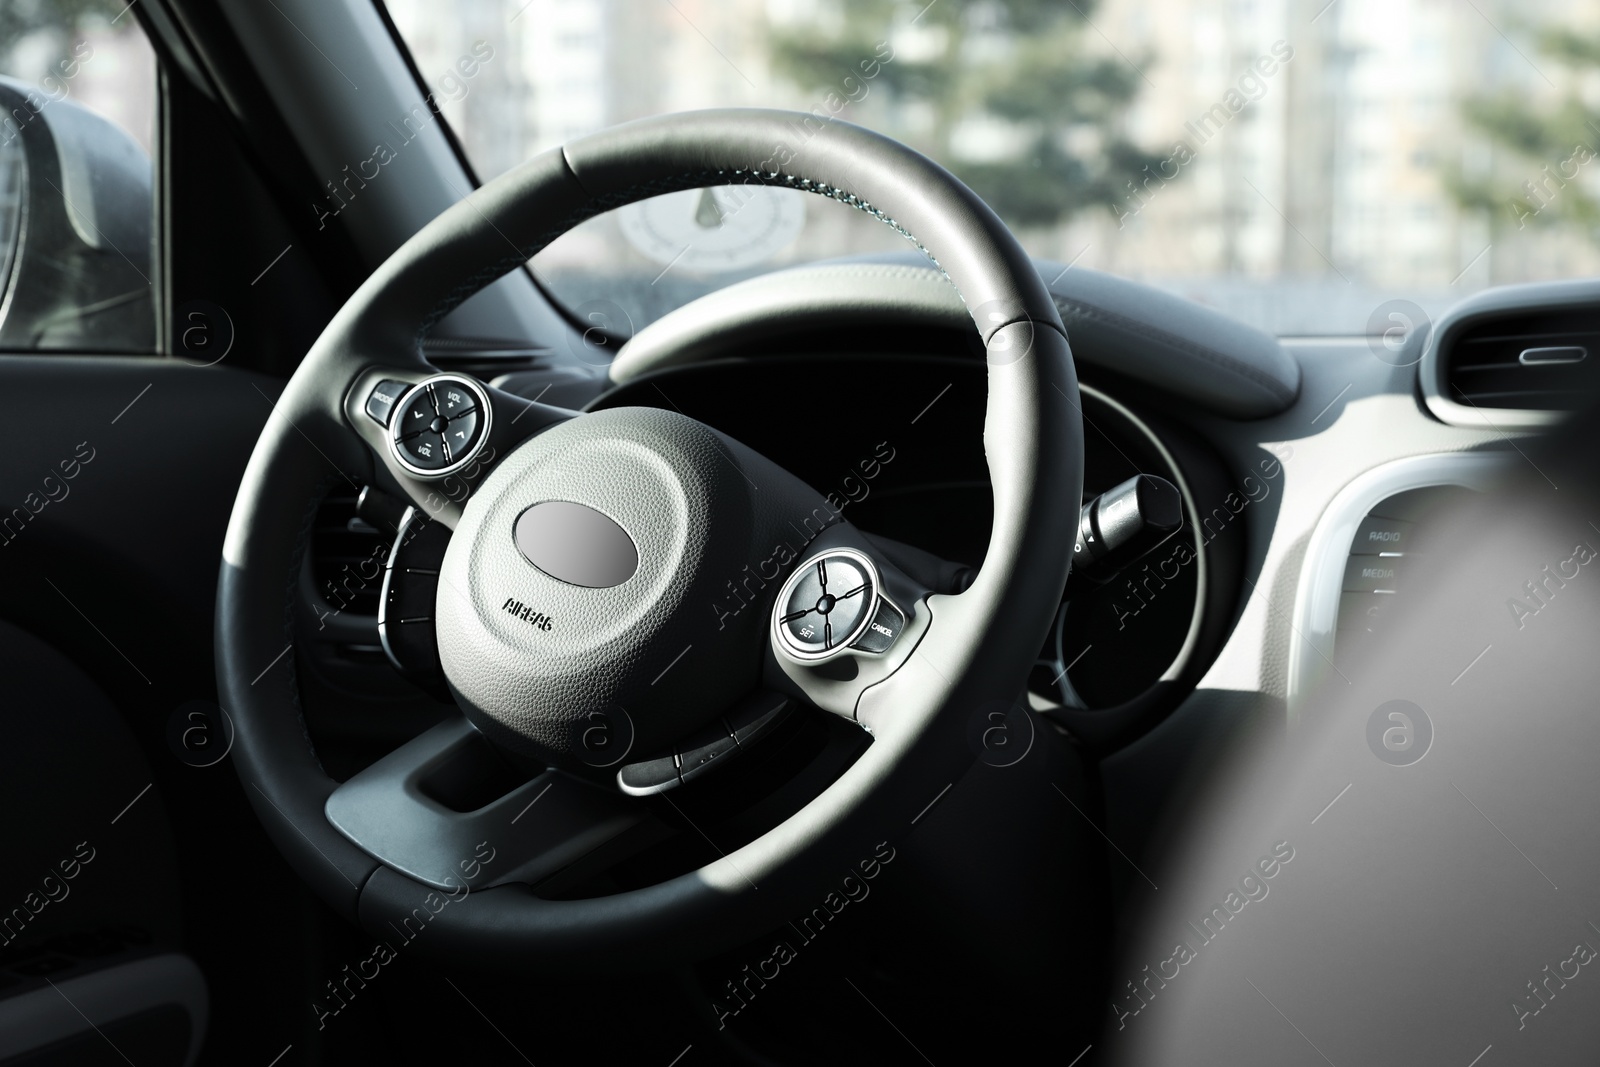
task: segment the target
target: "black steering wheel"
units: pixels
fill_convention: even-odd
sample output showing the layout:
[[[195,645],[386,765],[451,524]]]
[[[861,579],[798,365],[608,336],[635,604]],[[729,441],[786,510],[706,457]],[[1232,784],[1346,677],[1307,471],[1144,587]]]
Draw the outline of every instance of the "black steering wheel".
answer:
[[[711,110],[643,120],[587,137],[533,159],[447,209],[391,256],[340,310],[291,378],[255,448],[233,509],[220,576],[216,643],[221,699],[236,723],[235,763],[257,814],[287,859],[335,910],[385,938],[427,924],[420,952],[459,962],[601,969],[679,964],[735,945],[814,905],[846,871],[905,834],[921,810],[976,760],[968,729],[973,710],[1014,701],[1056,613],[1066,578],[1080,500],[1082,445],[1077,383],[1060,316],[1028,259],[996,215],[947,171],[907,147],[859,127],[776,110]],[[971,310],[989,358],[985,445],[995,501],[991,540],[977,578],[959,595],[937,595],[896,567],[815,490],[733,439],[676,412],[630,407],[582,415],[524,400],[429,366],[419,343],[433,323],[584,219],[647,197],[697,187],[747,184],[805,189],[867,212],[895,229],[941,266]],[[390,582],[431,582],[439,659],[462,716],[430,730],[342,784],[323,771],[300,710],[293,655],[292,596],[316,503],[330,480],[349,477],[413,502],[398,536],[450,537],[437,573],[390,573]],[[532,887],[636,823],[656,792],[718,769],[786,701],[803,714],[833,713],[858,723],[872,739],[851,766],[780,824],[706,866],[648,887],[585,899],[547,899]],[[472,746],[490,745],[522,774],[466,804],[443,801],[428,777]],[[757,563],[772,581],[731,602],[727,585]],[[796,381],[832,406],[839,383]]]

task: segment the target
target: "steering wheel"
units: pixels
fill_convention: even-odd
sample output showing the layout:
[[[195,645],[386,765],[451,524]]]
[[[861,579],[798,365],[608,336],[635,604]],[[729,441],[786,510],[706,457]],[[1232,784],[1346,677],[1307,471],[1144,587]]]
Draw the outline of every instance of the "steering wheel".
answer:
[[[950,173],[904,145],[848,123],[771,110],[708,110],[631,122],[540,155],[451,206],[396,251],[340,309],[289,381],[253,452],[231,515],[220,576],[216,640],[220,697],[235,723],[234,761],[255,811],[288,861],[336,911],[385,939],[428,926],[417,953],[484,966],[649,967],[703,958],[780,924],[894,841],[975,761],[970,716],[1014,701],[1060,604],[1080,501],[1082,442],[1076,378],[1061,318],[1027,257],[996,215]],[[442,315],[585,219],[646,197],[717,184],[790,187],[822,195],[869,213],[911,241],[942,268],[970,308],[988,354],[985,447],[995,500],[991,539],[980,572],[960,595],[940,595],[900,570],[813,488],[738,442],[675,411],[625,407],[585,415],[528,401],[430,366],[419,342]],[[413,504],[395,540],[449,537],[436,576],[392,562],[385,595],[405,582],[435,583],[430,617],[444,676],[463,715],[431,729],[341,784],[323,771],[301,712],[295,673],[292,596],[318,498],[340,478],[378,486]],[[785,820],[706,866],[643,888],[578,900],[541,897],[536,884],[637,823],[662,790],[720,770],[786,701],[798,715],[842,715],[872,735],[858,759]],[[430,781],[472,746],[489,746],[519,772],[506,788],[451,804]],[[814,399],[817,420],[851,414],[848,382],[796,380]]]

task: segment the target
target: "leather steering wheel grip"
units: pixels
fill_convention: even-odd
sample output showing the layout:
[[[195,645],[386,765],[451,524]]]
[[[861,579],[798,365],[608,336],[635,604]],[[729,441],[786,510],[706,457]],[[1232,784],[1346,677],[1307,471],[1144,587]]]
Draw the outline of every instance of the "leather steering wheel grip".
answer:
[[[546,901],[517,884],[476,892],[438,913],[419,953],[520,968],[534,961],[591,969],[669,964],[716,951],[771,927],[794,909],[816,903],[837,870],[871,854],[875,842],[904,835],[933,794],[976,761],[965,737],[969,710],[1019,693],[1065,584],[1081,491],[1082,435],[1076,379],[1059,312],[1029,259],[995,214],[946,170],[899,143],[850,124],[782,111],[723,109],[657,117],[619,126],[542,154],[469,195],[425,226],[373,273],[331,322],[288,383],[248,465],[229,525],[219,583],[216,644],[220,699],[236,721],[235,764],[258,815],[287,859],[333,907],[381,935],[425,900],[428,888],[373,861],[329,824],[322,807],[336,785],[318,761],[298,704],[290,619],[295,574],[317,498],[330,478],[370,479],[383,472],[345,420],[346,394],[361,371],[376,364],[428,372],[419,342],[431,326],[461,302],[588,217],[650,196],[711,185],[751,182],[819,193],[875,215],[924,251],[956,285],[987,344],[990,370],[984,438],[996,503],[990,546],[974,585],[959,596],[930,598],[931,628],[899,672],[862,695],[860,717],[875,741],[848,771],[793,817],[720,861],[658,885],[599,899]]]

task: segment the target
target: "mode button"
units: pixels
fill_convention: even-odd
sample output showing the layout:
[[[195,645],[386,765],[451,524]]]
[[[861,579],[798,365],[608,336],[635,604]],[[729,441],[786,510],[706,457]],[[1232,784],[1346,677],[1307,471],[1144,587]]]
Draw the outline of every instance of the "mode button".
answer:
[[[394,380],[385,380],[377,384],[368,396],[365,407],[367,415],[386,428],[390,425],[396,401],[412,387],[408,383]]]

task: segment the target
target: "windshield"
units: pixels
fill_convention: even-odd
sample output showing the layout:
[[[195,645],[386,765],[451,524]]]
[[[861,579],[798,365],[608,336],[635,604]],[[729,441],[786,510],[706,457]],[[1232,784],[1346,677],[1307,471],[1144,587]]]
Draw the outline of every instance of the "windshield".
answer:
[[[540,151],[604,126],[654,113],[713,106],[773,106],[847,119],[903,140],[943,163],[987,199],[1036,258],[1115,272],[1217,307],[1280,336],[1381,333],[1397,300],[1414,302],[1431,315],[1485,285],[1597,273],[1595,156],[1600,144],[1600,6],[1531,0],[1101,0],[874,1],[870,0],[388,0],[388,9],[479,176],[486,181]],[[533,260],[534,271],[556,296],[574,306],[599,298],[619,301],[637,327],[712,288],[791,263],[906,248],[891,231],[838,205],[788,190],[765,190],[756,201],[729,211],[731,192],[684,192],[613,212],[567,235]]]

